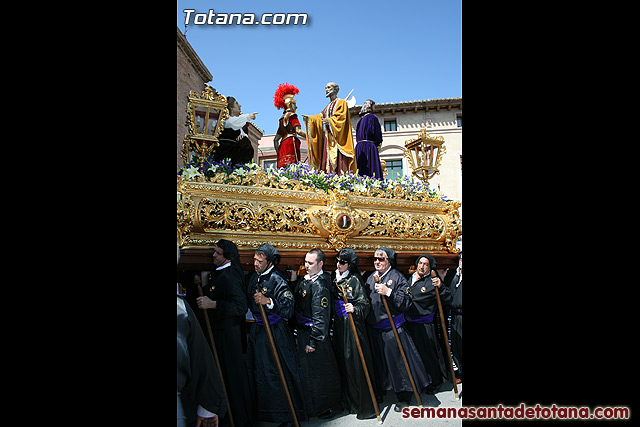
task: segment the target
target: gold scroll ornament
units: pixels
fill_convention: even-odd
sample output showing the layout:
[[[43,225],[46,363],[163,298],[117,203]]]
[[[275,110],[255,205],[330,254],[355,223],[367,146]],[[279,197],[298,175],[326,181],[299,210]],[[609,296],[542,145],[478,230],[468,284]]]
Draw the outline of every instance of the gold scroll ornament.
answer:
[[[318,229],[319,233],[322,237],[328,237],[328,243],[338,251],[345,249],[347,238],[357,235],[368,226],[370,222],[370,218],[368,214],[362,210],[351,208],[348,199],[348,193],[345,191],[331,191],[329,197],[327,205],[322,207],[316,206],[308,209],[308,214],[314,226]]]

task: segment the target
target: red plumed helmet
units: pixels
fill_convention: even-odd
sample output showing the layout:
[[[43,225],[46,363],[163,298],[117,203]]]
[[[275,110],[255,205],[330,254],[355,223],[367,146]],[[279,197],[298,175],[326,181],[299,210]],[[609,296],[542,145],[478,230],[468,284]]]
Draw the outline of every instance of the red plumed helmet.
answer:
[[[294,95],[299,93],[299,89],[293,85],[287,84],[289,83],[285,83],[279,85],[274,95],[274,104],[277,109],[280,109],[284,107],[284,95]]]

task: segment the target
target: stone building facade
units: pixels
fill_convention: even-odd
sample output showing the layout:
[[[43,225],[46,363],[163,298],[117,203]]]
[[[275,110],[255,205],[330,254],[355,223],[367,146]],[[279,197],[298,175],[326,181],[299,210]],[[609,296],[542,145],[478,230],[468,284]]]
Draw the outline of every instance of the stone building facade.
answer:
[[[411,176],[411,171],[408,160],[403,156],[405,141],[416,138],[423,128],[432,137],[442,136],[445,142],[446,152],[443,156],[439,169],[441,173],[430,179],[429,183],[432,188],[438,188],[450,199],[462,201],[462,97],[411,101],[393,103],[376,103],[373,112],[378,118],[382,129],[383,142],[379,151],[381,160],[386,160],[388,173],[387,179],[391,179],[400,176]],[[362,106],[357,105],[349,109],[355,141],[355,128],[360,117],[358,113]]]

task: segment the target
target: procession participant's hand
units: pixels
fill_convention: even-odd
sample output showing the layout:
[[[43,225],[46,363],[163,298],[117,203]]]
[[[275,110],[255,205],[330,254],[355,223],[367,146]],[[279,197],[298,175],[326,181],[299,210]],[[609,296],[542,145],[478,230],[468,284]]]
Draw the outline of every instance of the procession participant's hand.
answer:
[[[381,295],[387,295],[390,289],[383,283],[377,283],[375,286],[375,290]]]
[[[351,313],[355,312],[354,311],[354,308],[352,303],[346,303],[344,306],[346,312]]]
[[[270,303],[271,299],[267,297],[266,297],[260,292],[256,290],[256,291],[253,296],[256,303],[257,304],[266,305]]]
[[[432,282],[433,286],[440,288],[442,285],[441,280],[437,277],[436,277],[432,279]]]
[[[197,422],[196,427],[218,427],[218,416],[216,415],[213,417],[209,418],[205,418],[198,416],[197,418]]]
[[[307,354],[315,351],[316,350],[308,345],[306,345],[305,349],[305,353],[307,353]]]
[[[206,296],[202,296],[197,298],[197,304],[199,308],[204,309],[216,309],[217,307],[217,302],[212,300]]]
[[[201,278],[199,274],[195,274],[193,279],[196,286],[200,286],[202,285]]]

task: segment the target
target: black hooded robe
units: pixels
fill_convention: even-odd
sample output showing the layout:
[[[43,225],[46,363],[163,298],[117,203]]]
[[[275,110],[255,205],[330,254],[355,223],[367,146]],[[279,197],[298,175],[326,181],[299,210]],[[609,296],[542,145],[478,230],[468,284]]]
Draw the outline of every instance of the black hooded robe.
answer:
[[[206,340],[195,315],[188,303],[178,296],[177,301],[177,368],[178,426],[186,425],[196,421],[196,405],[200,405],[208,411],[216,414],[220,417],[225,417],[227,410],[227,404],[210,347]]]
[[[308,280],[303,277],[299,278],[294,289],[297,332],[297,350],[302,369],[310,395],[313,407],[309,414],[311,416],[317,416],[328,410],[338,411],[342,409],[341,398],[341,381],[335,355],[329,335],[329,329],[331,318],[331,300],[330,289],[331,279],[329,274],[324,273]],[[307,354],[304,348],[308,345],[316,350]]]
[[[435,288],[432,283],[432,279],[428,273],[411,285],[412,304],[405,315],[406,322],[405,326],[407,331],[411,336],[427,370],[433,381],[430,388],[435,390],[443,383],[443,379],[447,377],[447,366],[445,362],[445,358],[436,334],[436,325],[438,309],[435,292]],[[451,302],[451,295],[445,286],[441,286],[439,292],[443,306]]]
[[[273,309],[268,309],[266,305],[264,307],[267,314],[274,339],[298,421],[306,421],[308,417],[308,398],[302,385],[300,364],[295,351],[295,342],[287,322],[294,314],[294,297],[281,275],[274,273],[275,268],[260,276],[254,272],[247,287],[247,302],[256,322],[249,331],[247,347],[247,365],[251,387],[257,407],[259,421],[276,423],[291,422],[291,417],[282,384],[264,324],[265,319],[261,319],[260,310],[253,298],[256,288],[275,303]]]
[[[367,279],[366,283],[368,295],[371,303],[371,311],[367,320],[370,326],[372,353],[378,374],[380,378],[378,378],[380,390],[393,390],[400,401],[409,401],[413,389],[402,358],[392,329],[390,325],[386,328],[380,329],[381,322],[389,320],[381,298],[386,298],[391,314],[395,318],[407,311],[411,303],[411,296],[406,292],[409,285],[404,275],[393,267],[381,277],[381,281],[393,290],[389,297],[378,294],[375,288],[375,274],[371,274]],[[413,341],[402,325],[396,328],[419,394],[431,381]]]
[[[203,287],[203,294],[217,303],[216,309],[208,309],[208,316],[212,329],[217,352],[223,373],[226,388],[235,426],[242,427],[252,424],[252,413],[253,407],[247,371],[243,357],[240,328],[240,324],[244,321],[247,308],[247,300],[243,289],[244,283],[242,272],[238,267],[228,264],[228,266],[212,272],[208,281]],[[222,426],[228,424],[228,420],[220,420]],[[204,326],[204,317],[200,320]]]
[[[368,419],[376,416],[365,375],[350,322],[344,308],[343,294],[341,290],[343,286],[348,300],[354,307],[353,317],[360,344],[372,383],[375,384],[374,364],[371,354],[369,341],[366,331],[365,319],[370,311],[370,306],[363,287],[357,276],[350,274],[336,282],[339,287],[334,283],[332,290],[335,311],[333,343],[341,378],[343,379],[343,394],[347,410],[351,413],[357,413],[357,419]]]
[[[451,350],[454,361],[459,370],[458,375],[462,378],[463,371],[462,366],[462,278],[457,272],[446,285],[452,295],[452,299],[450,305],[450,314],[451,318],[450,325],[450,332]]]

